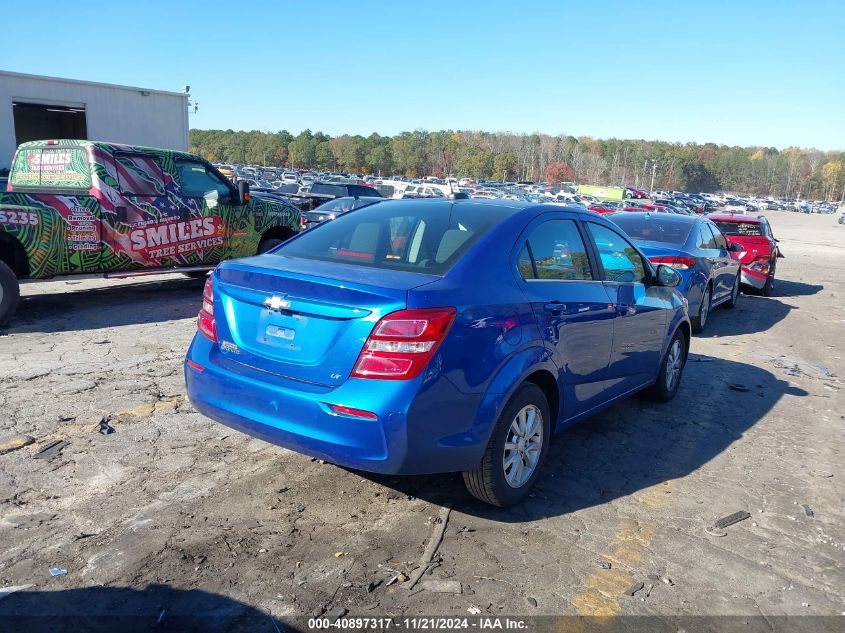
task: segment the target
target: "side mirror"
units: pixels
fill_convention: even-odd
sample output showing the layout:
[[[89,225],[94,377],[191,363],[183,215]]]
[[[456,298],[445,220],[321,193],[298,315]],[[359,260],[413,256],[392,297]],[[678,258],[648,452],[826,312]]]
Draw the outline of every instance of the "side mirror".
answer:
[[[743,252],[744,248],[740,243],[736,242],[732,242],[729,246],[729,251],[734,252]]]
[[[245,180],[239,180],[238,185],[238,197],[240,205],[247,205],[250,199],[249,187],[249,183]]]
[[[671,267],[664,264],[659,264],[657,267],[655,279],[658,286],[667,287],[676,287],[681,283],[682,279],[681,275]]]

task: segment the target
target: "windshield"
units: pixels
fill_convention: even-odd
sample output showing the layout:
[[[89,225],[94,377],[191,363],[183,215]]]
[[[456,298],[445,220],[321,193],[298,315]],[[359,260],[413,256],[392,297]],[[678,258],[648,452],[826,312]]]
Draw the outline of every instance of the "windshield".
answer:
[[[740,222],[714,221],[722,234],[727,235],[750,236],[760,236],[764,234],[760,223],[753,222]]]
[[[355,209],[361,208],[381,201],[381,198],[356,198],[346,197],[329,201],[317,207],[316,211],[322,213],[331,213],[340,214]]]
[[[321,225],[284,244],[273,253],[282,255],[387,269],[393,269],[439,275],[445,274],[477,240],[499,222],[513,212],[511,208],[465,203],[455,204],[435,203],[424,201],[395,201],[370,205],[353,213],[342,215],[336,220]]]
[[[609,218],[627,233],[633,239],[675,244],[680,245],[685,243],[694,223],[662,214],[658,217],[651,214],[628,213],[628,214],[615,214]]]

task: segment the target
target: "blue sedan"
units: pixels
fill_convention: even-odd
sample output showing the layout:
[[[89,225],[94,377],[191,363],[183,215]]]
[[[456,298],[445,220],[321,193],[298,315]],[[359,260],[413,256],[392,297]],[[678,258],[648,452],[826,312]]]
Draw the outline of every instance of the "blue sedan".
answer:
[[[726,308],[733,308],[737,301],[740,288],[740,262],[731,256],[731,251],[742,251],[741,245],[729,245],[717,226],[708,219],[698,216],[683,216],[660,213],[615,213],[607,217],[628,234],[652,262],[673,267],[683,278],[678,288],[688,300],[690,318],[694,332],[702,332],[713,309],[722,304]]]
[[[558,206],[505,201],[427,199],[384,202],[361,209],[297,235],[265,255],[221,263],[206,282],[196,335],[186,356],[185,374],[189,399],[200,412],[222,423],[281,446],[348,467],[382,473],[415,474],[462,471],[471,494],[488,503],[507,507],[522,500],[535,482],[553,433],[645,388],[659,402],[673,399],[680,383],[691,337],[685,299],[674,289],[682,279],[670,266],[654,266],[614,224],[593,213]]]

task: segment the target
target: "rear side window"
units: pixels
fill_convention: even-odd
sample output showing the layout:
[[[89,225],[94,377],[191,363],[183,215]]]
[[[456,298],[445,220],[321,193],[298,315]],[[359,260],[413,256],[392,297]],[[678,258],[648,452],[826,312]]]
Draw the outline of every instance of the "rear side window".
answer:
[[[603,280],[624,283],[647,283],[646,267],[641,256],[631,244],[617,232],[602,226],[589,222],[587,225],[596,245],[604,272]]]
[[[706,224],[703,223],[698,226],[699,236],[697,243],[697,247],[701,249],[714,249],[718,248],[712,232]]]
[[[513,210],[507,208],[470,204],[437,204],[402,201],[388,201],[356,210],[306,232],[275,250],[274,254],[380,268],[441,275],[449,271],[473,244]]]
[[[715,248],[723,249],[727,249],[727,243],[725,238],[716,226],[712,224],[708,223],[707,225],[709,229],[712,233],[714,238]]]
[[[91,185],[90,171],[87,152],[82,148],[42,148],[22,149],[17,152],[11,174],[10,181],[13,186],[26,187],[44,187],[89,189]]]
[[[143,196],[165,196],[165,185],[162,170],[156,158],[151,155],[136,153],[115,153],[114,157],[120,190],[124,195]]]
[[[524,250],[519,259],[518,266],[523,279],[548,280],[592,280],[593,278],[585,245],[574,221],[570,220],[548,220],[537,226],[529,235]]]

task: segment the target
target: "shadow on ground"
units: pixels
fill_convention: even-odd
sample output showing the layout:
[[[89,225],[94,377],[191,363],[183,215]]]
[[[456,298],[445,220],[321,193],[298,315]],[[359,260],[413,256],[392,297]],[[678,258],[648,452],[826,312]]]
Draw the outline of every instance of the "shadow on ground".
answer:
[[[87,289],[77,289],[75,282],[55,282],[56,292],[26,296],[22,297],[16,313],[8,327],[0,330],[5,334],[88,330],[127,325],[156,323],[193,317],[199,311],[204,280],[178,278],[153,281],[139,281],[128,284],[124,283]]]
[[[825,288],[819,284],[809,284],[801,282],[785,280],[777,278],[775,280],[773,296],[807,296],[816,294]]]
[[[361,475],[410,495],[442,505],[448,503],[461,512],[503,522],[520,522],[561,515],[609,502],[663,482],[685,476],[695,471],[727,449],[751,427],[761,422],[783,395],[804,396],[808,393],[792,386],[765,370],[748,364],[691,354],[678,395],[672,402],[660,405],[636,396],[557,434],[554,438],[533,498],[508,511],[492,508],[474,500],[465,490],[461,475],[454,474],[413,477],[393,477],[362,473]],[[738,391],[730,387],[738,385],[748,391]]]
[[[142,590],[103,586],[51,591],[18,591],[0,600],[0,630],[7,631],[89,633],[133,633],[137,631],[201,631],[210,633],[241,632],[273,633],[295,630],[268,613],[224,596],[197,589],[182,590],[163,585],[150,585]]]

